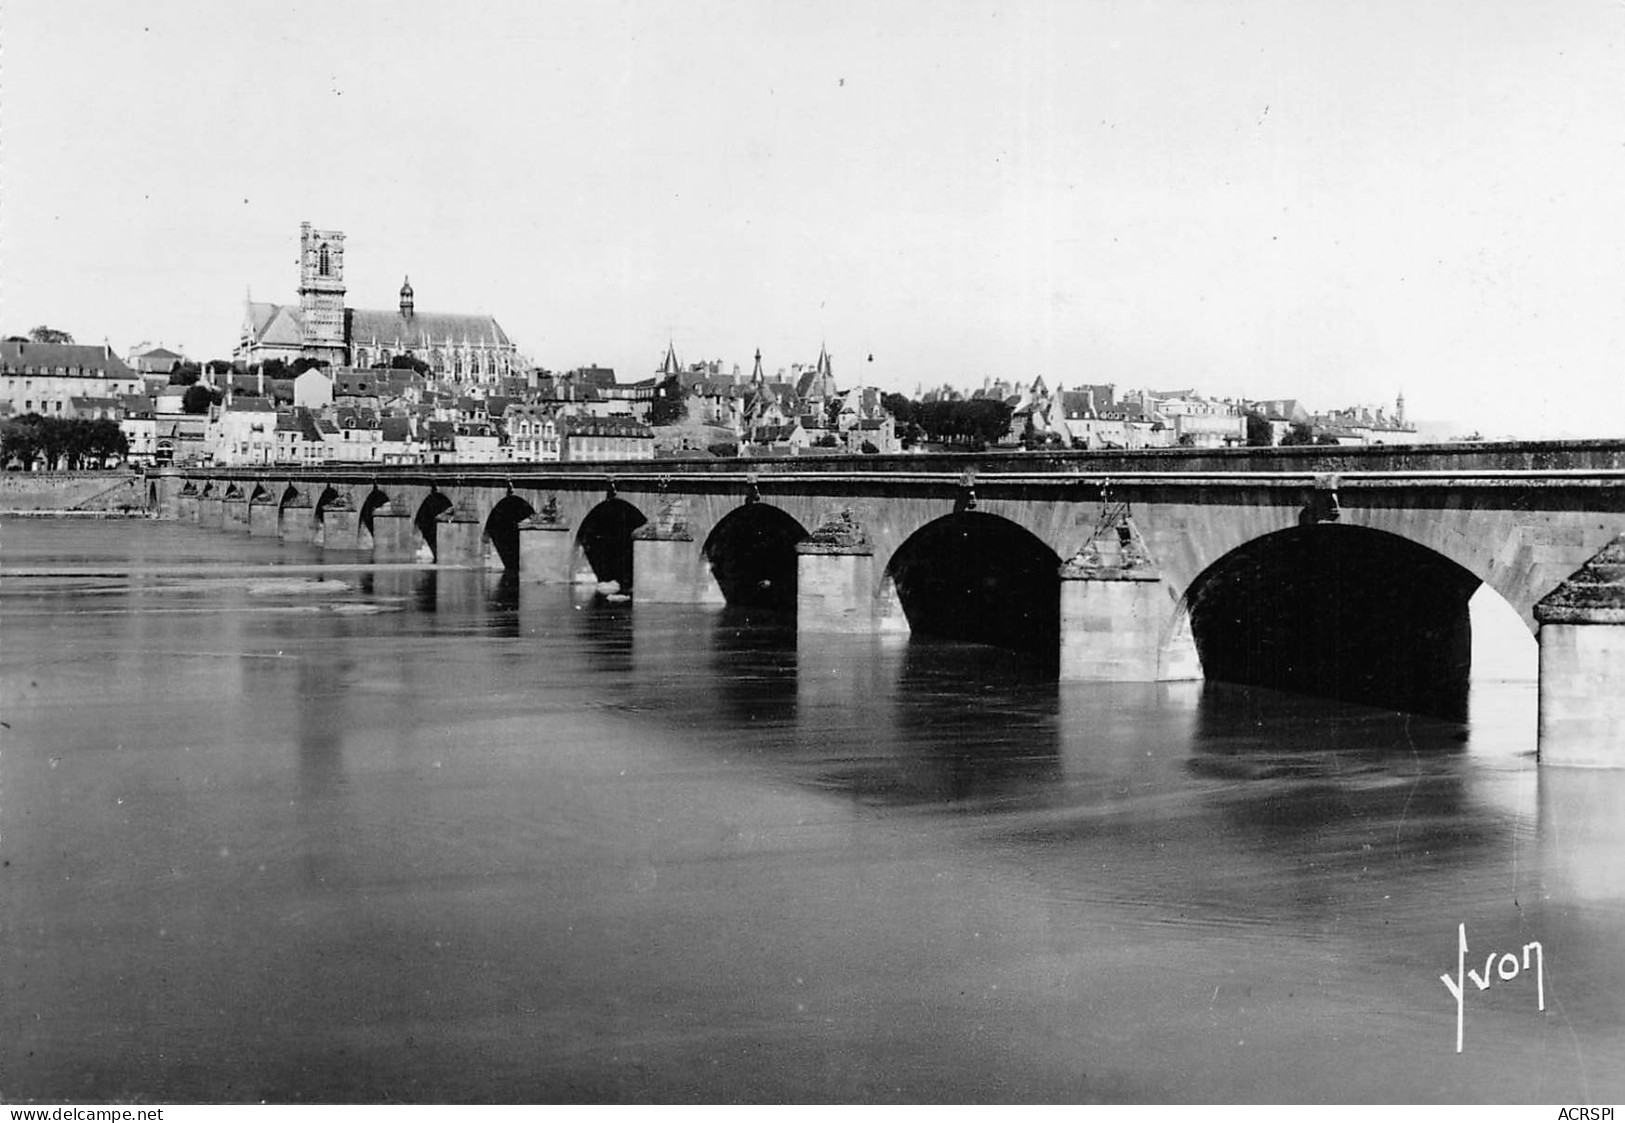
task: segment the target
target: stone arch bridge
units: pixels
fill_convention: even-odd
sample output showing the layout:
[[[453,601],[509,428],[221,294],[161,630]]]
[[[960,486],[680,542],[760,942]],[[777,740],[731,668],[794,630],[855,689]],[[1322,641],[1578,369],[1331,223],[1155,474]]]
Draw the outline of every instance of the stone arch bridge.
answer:
[[[592,583],[651,601],[778,606],[796,612],[799,631],[931,632],[1029,650],[1068,680],[1147,681],[1201,677],[1282,687],[1403,710],[1464,717],[1470,645],[1467,600],[1482,583],[1499,592],[1540,640],[1540,751],[1544,762],[1625,766],[1625,451],[1625,441],[1355,449],[1292,449],[566,464],[172,470],[149,477],[148,501],[163,517],[369,554],[374,561],[502,568],[527,581]]]

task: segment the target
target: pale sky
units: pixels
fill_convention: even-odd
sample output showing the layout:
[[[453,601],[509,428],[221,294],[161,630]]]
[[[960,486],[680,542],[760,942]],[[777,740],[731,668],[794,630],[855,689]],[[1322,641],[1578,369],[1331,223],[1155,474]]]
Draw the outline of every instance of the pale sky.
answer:
[[[299,222],[345,231],[349,305],[391,309],[409,273],[419,310],[492,313],[533,360],[555,370],[598,362],[628,381],[651,374],[672,338],[683,361],[718,358],[747,370],[758,346],[770,371],[831,351],[841,384],[979,386],[985,376],[1301,399],[1314,408],[1388,404],[1403,390],[1411,418],[1455,420],[1486,435],[1618,435],[1625,424],[1625,3],[1566,0],[1438,2],[831,2],[509,3],[6,0],[0,7],[0,333],[46,323],[119,349],[158,340],[200,359],[230,355],[245,298],[295,302]]]

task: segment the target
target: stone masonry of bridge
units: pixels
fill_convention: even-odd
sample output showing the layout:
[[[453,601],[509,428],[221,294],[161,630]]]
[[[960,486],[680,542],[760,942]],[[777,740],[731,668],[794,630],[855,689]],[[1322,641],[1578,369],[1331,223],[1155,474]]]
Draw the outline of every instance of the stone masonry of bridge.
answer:
[[[346,470],[197,469],[152,476],[148,500],[165,517],[370,556],[373,561],[517,569],[520,581],[631,583],[637,601],[716,604],[784,582],[773,565],[789,566],[799,631],[910,631],[908,590],[942,585],[931,566],[960,539],[993,556],[974,579],[999,596],[1001,556],[1028,556],[1058,580],[1054,644],[1063,680],[1146,681],[1198,678],[1228,619],[1200,607],[1268,593],[1271,577],[1238,572],[1234,559],[1267,557],[1274,545],[1363,540],[1376,548],[1350,577],[1373,600],[1415,581],[1437,581],[1440,600],[1483,581],[1507,601],[1539,639],[1540,752],[1543,763],[1625,767],[1625,544],[1625,442],[1369,450],[1247,450],[1243,453],[861,458],[743,463],[738,461]],[[1381,622],[1395,651],[1414,644],[1403,613]],[[1421,549],[1432,578],[1382,548],[1403,542]]]

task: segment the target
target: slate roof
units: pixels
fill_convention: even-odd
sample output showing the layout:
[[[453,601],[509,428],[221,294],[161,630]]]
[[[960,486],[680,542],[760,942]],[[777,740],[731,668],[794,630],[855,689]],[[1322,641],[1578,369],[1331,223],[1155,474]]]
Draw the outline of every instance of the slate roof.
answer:
[[[345,308],[346,338],[351,346],[421,347],[469,344],[512,349],[512,342],[494,318],[486,315],[416,311],[411,317],[401,315],[399,309],[385,310]],[[302,314],[299,306],[249,301],[247,309],[253,336],[260,344],[299,347],[303,342]]]
[[[101,345],[0,342],[0,371],[21,371],[23,367],[44,368],[53,373],[58,368],[81,369],[90,377],[136,378],[136,374],[122,359]]]
[[[410,422],[408,418],[403,416],[384,416],[380,422],[383,440],[387,441],[404,442],[410,439]]]
[[[614,436],[640,438],[653,438],[653,430],[645,424],[631,419],[618,418],[575,418],[561,419],[559,424],[560,432],[573,436]]]
[[[1062,414],[1068,418],[1082,418],[1104,407],[1109,408],[1110,403],[1103,403],[1088,391],[1061,391],[1058,396]]]
[[[751,430],[748,440],[752,443],[776,443],[790,440],[799,427],[795,422],[786,424],[758,426]]]
[[[570,373],[575,376],[577,383],[602,388],[612,388],[616,386],[615,374],[613,368],[606,368],[592,366],[580,368]]]
[[[70,396],[69,401],[75,411],[110,410],[115,410],[119,408],[120,402],[118,398],[97,396]]]
[[[297,305],[285,305],[249,302],[249,312],[255,339],[262,344],[295,347],[301,346],[303,341],[303,328],[301,311]]]
[[[749,385],[720,380],[708,380],[693,384],[689,389],[689,394],[711,398],[742,398],[748,395],[752,389]]]
[[[514,345],[493,317],[475,314],[439,313],[418,311],[409,317],[402,316],[398,310],[350,309],[346,308],[346,335],[351,345],[400,345],[418,347],[470,344],[509,348]]]

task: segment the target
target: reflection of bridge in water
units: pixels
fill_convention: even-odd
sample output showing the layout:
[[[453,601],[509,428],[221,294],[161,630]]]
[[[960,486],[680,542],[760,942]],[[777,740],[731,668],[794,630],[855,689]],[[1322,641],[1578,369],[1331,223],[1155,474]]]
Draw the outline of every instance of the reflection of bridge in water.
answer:
[[[793,609],[799,632],[911,632],[974,640],[1037,652],[1064,680],[1155,681],[1197,677],[1269,685],[1396,709],[1462,717],[1472,648],[1467,600],[1481,584],[1496,590],[1540,639],[1541,758],[1552,763],[1625,764],[1625,544],[1625,441],[1352,449],[1293,449],[591,464],[191,469],[154,476],[148,500],[165,516],[402,562],[508,569],[519,582],[589,582],[635,593],[637,601]]]

